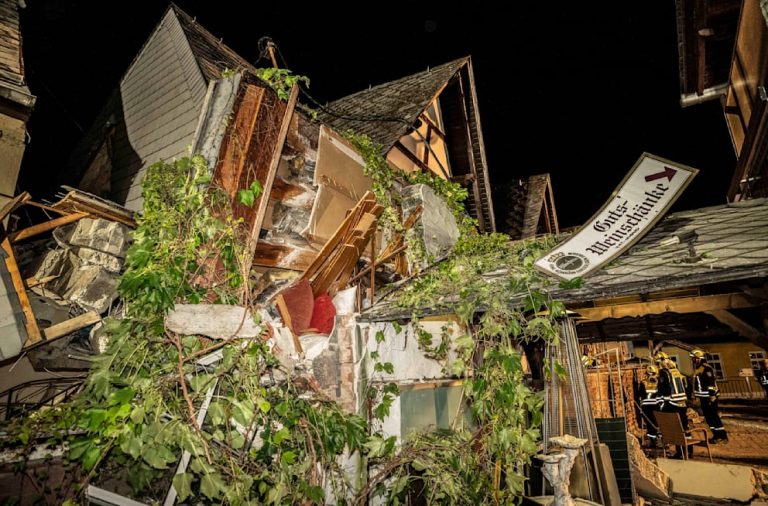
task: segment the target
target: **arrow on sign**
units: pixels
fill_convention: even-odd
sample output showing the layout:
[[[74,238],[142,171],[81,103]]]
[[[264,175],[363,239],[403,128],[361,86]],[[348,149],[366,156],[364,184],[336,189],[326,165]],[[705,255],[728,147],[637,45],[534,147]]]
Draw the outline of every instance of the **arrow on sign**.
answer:
[[[677,172],[675,169],[665,166],[664,170],[658,173],[652,174],[645,176],[645,181],[648,182],[667,177],[670,182]]]

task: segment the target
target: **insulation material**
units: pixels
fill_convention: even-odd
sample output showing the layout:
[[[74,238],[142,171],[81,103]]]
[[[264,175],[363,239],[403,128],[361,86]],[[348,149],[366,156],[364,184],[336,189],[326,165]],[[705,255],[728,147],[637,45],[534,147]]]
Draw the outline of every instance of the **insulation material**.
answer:
[[[586,370],[586,382],[592,411],[595,418],[606,418],[625,417],[627,425],[629,431],[635,433],[639,430],[635,405],[634,379],[635,374],[633,369],[621,368],[621,382],[619,378],[618,369],[614,368],[601,367]],[[623,388],[623,399],[624,403],[622,403],[622,386]]]

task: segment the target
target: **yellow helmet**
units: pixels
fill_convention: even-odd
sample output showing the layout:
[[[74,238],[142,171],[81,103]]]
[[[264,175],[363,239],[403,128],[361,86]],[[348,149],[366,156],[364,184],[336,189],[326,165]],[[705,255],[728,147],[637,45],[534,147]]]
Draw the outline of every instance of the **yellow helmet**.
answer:
[[[694,349],[689,353],[690,357],[698,359],[706,359],[706,353],[700,349]]]
[[[658,351],[660,352],[657,352],[654,358],[657,363],[661,362],[669,359],[669,355],[662,351]]]
[[[581,359],[582,363],[584,367],[590,367],[594,365],[594,359],[590,357],[587,355],[583,355]]]
[[[658,375],[659,371],[659,368],[655,365],[648,365],[646,369],[647,374],[653,376]]]
[[[677,365],[674,361],[669,358],[668,358],[664,360],[663,365],[668,369],[677,369]]]

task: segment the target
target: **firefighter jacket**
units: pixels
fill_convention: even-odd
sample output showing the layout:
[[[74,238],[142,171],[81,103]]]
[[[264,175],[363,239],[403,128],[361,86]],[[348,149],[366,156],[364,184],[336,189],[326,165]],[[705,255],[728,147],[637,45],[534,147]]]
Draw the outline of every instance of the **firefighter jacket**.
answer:
[[[656,377],[648,377],[641,381],[638,388],[638,397],[642,406],[656,406],[658,402],[657,392],[658,388],[658,381]]]
[[[710,365],[705,363],[694,371],[693,382],[693,395],[698,398],[704,398],[715,397],[719,395],[719,390],[716,381],[716,375],[714,369]]]
[[[687,398],[686,393],[686,377],[676,369],[662,369],[659,374],[658,391],[658,396],[662,401],[662,403],[667,403],[679,407],[685,407]]]

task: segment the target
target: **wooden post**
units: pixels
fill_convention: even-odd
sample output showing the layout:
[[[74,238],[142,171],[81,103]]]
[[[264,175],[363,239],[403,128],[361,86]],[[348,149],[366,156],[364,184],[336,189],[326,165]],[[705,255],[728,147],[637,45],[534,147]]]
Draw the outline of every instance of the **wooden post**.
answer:
[[[12,280],[13,287],[18,297],[25,321],[25,326],[27,333],[27,339],[25,346],[38,343],[42,340],[42,336],[38,327],[36,321],[26,290],[23,279],[20,274],[9,238],[6,236],[0,245],[6,254],[5,262]],[[5,235],[5,229],[0,224],[0,231]]]
[[[79,220],[88,216],[88,213],[75,213],[71,214],[20,230],[9,235],[10,241],[14,243],[52,230],[59,227]]]
[[[369,298],[371,307],[374,303],[375,289],[375,274],[376,262],[375,257],[376,253],[375,249],[376,237],[376,225],[374,225],[374,231],[371,237],[371,253],[370,286],[370,294]]]

